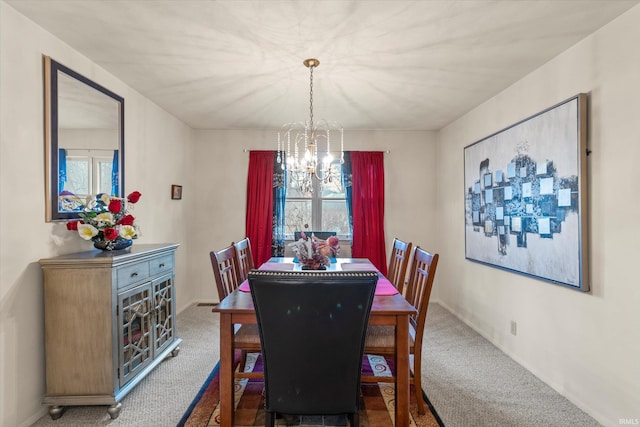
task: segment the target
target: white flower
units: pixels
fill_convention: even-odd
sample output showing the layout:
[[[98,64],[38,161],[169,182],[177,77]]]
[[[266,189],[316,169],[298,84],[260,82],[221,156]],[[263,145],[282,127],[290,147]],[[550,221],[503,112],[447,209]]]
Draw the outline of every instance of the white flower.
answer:
[[[93,226],[89,224],[78,224],[78,232],[79,236],[85,240],[90,240],[99,233],[98,229],[97,229]]]
[[[101,193],[100,195],[99,193],[99,198],[104,204],[108,206],[111,200],[109,195],[105,193]]]
[[[115,225],[115,221],[112,213],[110,212],[104,212],[99,214],[93,219],[93,220],[97,222],[102,223],[107,226],[111,226]]]
[[[119,235],[124,238],[130,240],[136,237],[137,237],[137,233],[135,227],[128,225],[122,225],[121,227],[120,225]]]

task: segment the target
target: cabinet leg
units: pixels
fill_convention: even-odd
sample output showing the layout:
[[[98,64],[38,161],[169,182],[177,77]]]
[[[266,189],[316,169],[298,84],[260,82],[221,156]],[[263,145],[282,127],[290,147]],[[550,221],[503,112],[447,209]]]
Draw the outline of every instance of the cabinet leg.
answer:
[[[123,405],[119,402],[110,406],[107,410],[108,414],[110,415],[111,419],[116,419],[119,415],[122,406]]]
[[[64,407],[56,405],[51,405],[53,406],[49,406],[49,410],[48,411],[50,416],[52,420],[56,420],[60,418],[62,416],[65,409]]]
[[[178,353],[179,355],[180,348],[178,345],[171,353],[171,354],[173,357],[177,357]]]

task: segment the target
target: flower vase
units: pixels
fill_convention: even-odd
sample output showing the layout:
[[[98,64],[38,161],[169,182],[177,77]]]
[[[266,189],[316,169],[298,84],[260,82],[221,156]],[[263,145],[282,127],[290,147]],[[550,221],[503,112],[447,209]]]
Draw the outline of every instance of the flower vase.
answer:
[[[326,270],[326,265],[322,264],[322,259],[314,258],[309,258],[301,260],[302,265],[301,268],[303,270]]]
[[[101,250],[105,251],[120,250],[127,248],[133,244],[132,240],[126,239],[119,239],[112,241],[106,240],[102,240],[94,241],[94,247]]]

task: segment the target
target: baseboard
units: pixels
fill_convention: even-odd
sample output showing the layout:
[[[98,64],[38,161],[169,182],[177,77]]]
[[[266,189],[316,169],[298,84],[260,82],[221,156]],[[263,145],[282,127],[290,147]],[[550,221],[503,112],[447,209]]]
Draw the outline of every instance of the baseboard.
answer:
[[[176,308],[176,311],[178,315],[189,307],[193,305],[202,306],[213,306],[220,303],[216,300],[201,299],[197,299],[199,300],[193,300],[181,306]]]
[[[36,422],[48,413],[48,406],[43,405],[41,410],[27,418],[24,422],[19,425],[18,427],[29,427],[36,423]]]

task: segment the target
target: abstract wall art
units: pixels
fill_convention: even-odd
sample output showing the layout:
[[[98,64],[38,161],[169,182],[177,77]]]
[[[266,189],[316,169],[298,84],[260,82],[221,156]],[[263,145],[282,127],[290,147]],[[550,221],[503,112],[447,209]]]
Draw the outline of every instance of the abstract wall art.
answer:
[[[584,291],[589,291],[587,223],[587,188],[586,184],[587,148],[586,128],[587,94],[579,94],[474,143],[464,148],[465,246],[465,256],[469,260]]]

